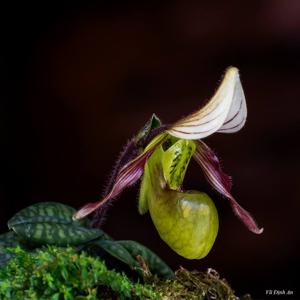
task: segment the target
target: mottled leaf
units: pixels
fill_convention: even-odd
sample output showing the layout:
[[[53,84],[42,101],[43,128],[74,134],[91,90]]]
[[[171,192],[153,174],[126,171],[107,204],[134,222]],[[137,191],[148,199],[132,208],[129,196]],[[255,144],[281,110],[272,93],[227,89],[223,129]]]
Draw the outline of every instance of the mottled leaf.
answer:
[[[135,258],[139,255],[143,257],[144,260],[147,264],[151,272],[151,273],[156,274],[160,277],[165,278],[170,278],[174,276],[174,274],[171,268],[159,257],[156,254],[146,247],[137,242],[129,240],[120,240],[122,241],[117,241],[118,244],[122,246]]]
[[[108,240],[112,241],[114,239],[112,237],[103,231],[102,230],[102,235],[98,238],[96,239],[100,241],[101,240]]]
[[[101,240],[97,240],[92,242],[93,245],[96,245],[113,257],[128,265],[137,272],[141,275],[143,275],[142,267],[140,265],[137,259],[138,256],[142,256],[144,260],[148,266],[150,271],[154,274],[156,274],[160,277],[165,278],[170,278],[174,275],[173,272],[166,263],[161,260],[156,254],[146,247],[134,241],[126,240],[121,241],[105,240]]]
[[[15,232],[11,231],[8,232],[0,235],[0,248],[7,247],[15,247],[19,245],[19,239]]]
[[[8,226],[10,230],[15,226],[30,223],[34,223],[41,222],[54,223],[69,224],[73,223],[72,216],[76,210],[69,206],[61,203],[55,202],[41,202],[30,206],[23,209],[17,213],[8,221]],[[73,224],[80,224],[85,225],[87,220],[85,220]]]
[[[94,244],[98,246],[105,251],[117,259],[128,265],[133,269],[139,269],[140,267],[138,263],[126,249],[125,247],[118,243],[118,241],[107,240],[103,240],[99,241],[99,240],[93,243]]]
[[[12,228],[19,236],[26,240],[39,244],[51,244],[60,246],[75,245],[86,243],[99,237],[104,233],[98,229],[91,229],[76,225],[59,223],[35,222],[33,223],[25,223],[18,225],[14,225]]]
[[[15,254],[12,254],[7,251],[7,248],[14,247],[16,247],[20,245],[19,242],[20,244],[18,237],[14,232],[11,231],[0,235],[0,267],[4,266],[9,260],[15,256]]]
[[[81,226],[86,220],[80,222],[72,220],[72,216],[76,210],[69,206],[55,202],[41,202],[23,209],[13,216],[8,222],[8,227],[24,240],[39,244],[53,244],[62,246],[82,244],[97,238],[104,234],[100,229],[91,229]]]

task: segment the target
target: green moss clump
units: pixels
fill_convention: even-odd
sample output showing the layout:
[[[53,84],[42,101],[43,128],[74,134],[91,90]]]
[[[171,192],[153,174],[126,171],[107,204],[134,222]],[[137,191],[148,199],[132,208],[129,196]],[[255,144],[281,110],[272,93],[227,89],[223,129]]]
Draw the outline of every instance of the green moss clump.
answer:
[[[0,271],[0,299],[7,300],[22,300],[26,299],[37,300],[77,300],[84,299],[88,300],[105,299],[160,299],[159,293],[154,291],[149,285],[143,285],[139,283],[132,283],[125,274],[117,272],[113,270],[108,270],[103,262],[97,258],[92,257],[83,252],[80,254],[76,253],[72,248],[62,248],[50,246],[31,252],[26,252],[19,247],[8,250],[17,256],[10,260]]]
[[[238,298],[225,279],[221,279],[216,271],[210,269],[206,272],[191,271],[181,268],[176,272],[174,278],[166,280],[161,280],[156,275],[152,275],[143,259],[141,265],[145,265],[144,274],[144,284],[134,283],[123,273],[108,269],[100,258],[90,256],[84,252],[78,253],[72,248],[65,248],[49,246],[29,252],[18,247],[5,249],[6,253],[14,256],[0,270],[0,299],[7,300],[67,300],[132,299],[190,300],[206,300],[210,299],[223,300],[251,300],[250,295]]]

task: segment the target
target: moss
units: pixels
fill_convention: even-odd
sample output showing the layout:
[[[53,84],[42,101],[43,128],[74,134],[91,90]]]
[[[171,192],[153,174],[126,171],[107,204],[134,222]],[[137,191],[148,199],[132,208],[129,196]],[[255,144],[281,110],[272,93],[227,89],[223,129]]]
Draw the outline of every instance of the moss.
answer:
[[[148,282],[150,281],[155,288],[162,296],[161,300],[177,300],[186,299],[191,300],[195,299],[200,300],[218,299],[235,300],[251,300],[250,295],[246,295],[240,298],[236,296],[234,292],[225,279],[221,279],[218,273],[214,270],[209,268],[207,272],[189,271],[181,267],[175,274],[175,277],[171,280],[163,281],[153,278],[149,278]]]
[[[144,267],[144,284],[134,283],[123,273],[108,269],[104,263],[99,258],[90,256],[84,252],[78,253],[73,249],[50,246],[30,252],[24,250],[19,247],[5,249],[9,253],[15,255],[0,271],[0,299],[7,300],[19,300],[23,299],[40,300],[77,300],[84,299],[88,300],[105,299],[148,299],[179,300],[184,299],[191,300],[195,299],[200,300],[218,299],[239,300],[225,279],[221,279],[218,273],[210,268],[207,272],[189,271],[180,267],[173,279],[162,280],[150,273],[145,261],[141,262]],[[239,299],[249,300],[251,296],[247,295]]]
[[[27,252],[18,247],[10,249],[10,253],[15,253],[16,257],[10,260],[0,271],[0,299],[7,300],[22,300],[26,299],[39,300],[57,300],[62,299],[67,300],[84,299],[88,300],[105,299],[156,299],[160,298],[159,293],[154,291],[149,285],[143,285],[139,283],[132,283],[126,275],[112,270],[108,270],[104,263],[97,258],[92,257],[83,252],[79,255],[71,248],[60,248],[51,246],[31,252]]]

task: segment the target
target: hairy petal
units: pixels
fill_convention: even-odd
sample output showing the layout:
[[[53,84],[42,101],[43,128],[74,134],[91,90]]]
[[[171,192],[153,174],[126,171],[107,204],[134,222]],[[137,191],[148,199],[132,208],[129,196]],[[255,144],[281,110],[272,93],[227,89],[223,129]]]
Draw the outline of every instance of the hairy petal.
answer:
[[[248,229],[254,233],[259,234],[263,233],[263,228],[259,228],[250,213],[240,206],[230,193],[231,185],[231,178],[222,171],[219,160],[213,151],[202,141],[197,141],[197,148],[194,157],[195,159],[201,167],[208,181],[212,186],[217,191],[228,199],[233,210],[236,215],[245,225]]]
[[[164,133],[155,138],[148,146],[143,153],[138,156],[134,159],[129,162],[120,169],[117,176],[114,184],[112,188],[108,194],[103,198],[97,202],[89,203],[84,206],[80,209],[73,215],[73,219],[76,220],[80,219],[88,215],[106,203],[111,199],[117,196],[126,188],[131,186],[138,181],[138,179],[143,175],[144,167],[148,159],[159,145],[162,143],[166,136]]]
[[[244,126],[247,114],[246,102],[239,76],[239,73],[238,69],[234,67],[230,67],[226,71],[224,78],[216,92],[209,102],[203,107],[172,125],[167,131],[172,136],[183,139],[202,139],[216,132],[231,133],[238,131]]]

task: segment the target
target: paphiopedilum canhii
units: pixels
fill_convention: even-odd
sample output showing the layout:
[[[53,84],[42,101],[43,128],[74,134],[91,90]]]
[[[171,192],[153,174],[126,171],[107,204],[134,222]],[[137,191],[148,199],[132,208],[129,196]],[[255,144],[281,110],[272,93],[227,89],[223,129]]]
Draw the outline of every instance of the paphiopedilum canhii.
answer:
[[[143,175],[139,199],[139,211],[142,215],[149,210],[155,226],[161,238],[176,252],[182,256],[191,259],[199,259],[207,255],[214,243],[218,230],[218,214],[213,202],[207,194],[194,191],[184,191],[182,185],[190,159],[193,157],[202,169],[207,180],[215,190],[228,199],[232,209],[236,215],[251,232],[258,234],[263,233],[263,228],[259,228],[249,212],[240,206],[231,194],[231,178],[222,171],[219,160],[212,150],[201,140],[216,132],[225,133],[233,133],[238,131],[244,126],[247,115],[246,101],[240,80],[238,69],[230,66],[226,71],[223,80],[211,100],[202,108],[171,125],[161,125],[160,120],[154,115],[139,134],[129,142],[114,171],[109,189],[103,198],[96,202],[87,204],[77,211],[73,218],[80,219],[95,211],[99,211],[111,200],[120,194],[125,188],[134,185]]]

